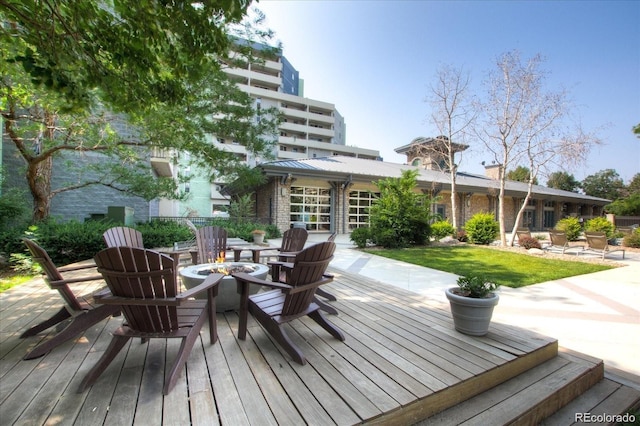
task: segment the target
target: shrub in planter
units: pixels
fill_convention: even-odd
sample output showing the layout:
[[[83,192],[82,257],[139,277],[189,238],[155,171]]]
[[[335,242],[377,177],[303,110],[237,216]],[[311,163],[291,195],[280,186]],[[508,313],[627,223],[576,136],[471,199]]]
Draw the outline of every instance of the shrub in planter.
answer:
[[[492,214],[486,213],[476,213],[465,225],[465,230],[471,243],[488,245],[495,240],[499,233],[499,223],[494,218]]]
[[[556,230],[565,232],[566,236],[569,241],[576,241],[580,235],[581,231],[581,225],[577,217],[568,217],[562,219],[558,221],[555,227]]]
[[[519,245],[527,250],[532,248],[541,249],[542,247],[538,239],[533,237],[530,237],[524,236],[520,238],[519,239]]]
[[[457,282],[458,287],[450,288],[445,290],[446,297],[449,300],[454,324],[456,330],[462,333],[477,336],[487,335],[493,311],[499,300],[499,296],[493,292],[498,288],[498,285],[489,281],[479,276],[469,276],[467,277],[460,277]]]
[[[589,220],[585,224],[585,231],[592,232],[604,232],[608,239],[614,238],[615,226],[604,217],[596,217]]]
[[[455,231],[454,227],[453,227],[449,221],[444,220],[438,221],[431,224],[431,234],[437,241],[448,236],[454,235]]]

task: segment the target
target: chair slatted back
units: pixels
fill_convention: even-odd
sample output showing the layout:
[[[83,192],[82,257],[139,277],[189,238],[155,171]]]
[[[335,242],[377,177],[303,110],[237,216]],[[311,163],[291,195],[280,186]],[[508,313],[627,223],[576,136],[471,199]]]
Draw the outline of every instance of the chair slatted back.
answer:
[[[214,262],[221,254],[226,252],[227,248],[227,231],[221,227],[213,226],[205,226],[197,230],[196,236],[196,240],[198,252],[198,264]]]
[[[568,245],[568,240],[565,232],[563,231],[550,230],[549,232],[551,243],[554,246],[558,246],[563,247]]]
[[[124,298],[135,299],[136,304],[122,304],[122,311],[127,321],[129,327],[141,332],[156,333],[164,333],[177,330],[179,325],[176,306],[167,306],[154,304],[154,300],[175,298],[177,289],[173,260],[169,256],[147,249],[120,246],[105,249],[99,252],[94,258],[99,271],[103,276],[112,294]]]
[[[114,247],[123,246],[143,248],[144,246],[141,232],[132,228],[126,227],[113,227],[104,232],[103,238],[107,247]]]
[[[608,250],[608,240],[604,232],[597,232],[585,232],[585,235],[589,248],[597,250]]]
[[[318,286],[317,283],[322,280],[328,266],[333,257],[335,246],[335,242],[323,242],[309,247],[301,251],[296,257],[294,261],[294,265],[287,278],[287,283],[295,288],[287,294],[282,311],[282,316],[296,315],[307,309],[314,298],[315,292]]]
[[[300,251],[303,249],[308,237],[308,233],[306,229],[300,228],[293,228],[286,230],[283,234],[283,236],[280,250],[283,252],[295,252]]]
[[[27,247],[31,255],[33,260],[37,262],[41,267],[46,276],[44,280],[49,287],[58,291],[65,302],[73,311],[81,311],[84,309],[71,289],[67,284],[53,287],[50,283],[64,280],[64,278],[58,270],[48,254],[43,248],[33,241],[29,239],[23,238],[22,240]]]
[[[527,228],[519,228],[516,230],[516,234],[518,238],[518,242],[521,238],[525,237],[527,237],[531,238],[531,234],[529,229]]]

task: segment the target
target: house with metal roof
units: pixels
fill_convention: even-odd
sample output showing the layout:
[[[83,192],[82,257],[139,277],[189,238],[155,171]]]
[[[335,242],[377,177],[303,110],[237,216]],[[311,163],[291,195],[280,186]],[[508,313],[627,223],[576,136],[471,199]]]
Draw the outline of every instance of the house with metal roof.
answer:
[[[271,223],[284,230],[292,226],[304,226],[311,232],[328,232],[349,233],[352,229],[369,225],[369,209],[376,197],[378,189],[375,182],[388,177],[400,177],[403,170],[414,169],[419,171],[417,190],[426,192],[437,198],[432,209],[444,218],[450,218],[450,173],[406,164],[401,164],[344,156],[332,156],[319,158],[282,160],[263,163],[258,166],[267,178],[267,183],[256,190],[257,216],[268,218]],[[576,193],[535,185],[520,226],[536,230],[552,229],[558,220],[566,216],[589,217],[603,215],[603,207],[611,201]],[[487,166],[487,176],[457,172],[458,222],[461,226],[477,212],[495,213],[497,219],[499,182],[494,176],[497,166]],[[505,213],[507,229],[513,227],[517,213],[527,193],[527,183],[506,181]]]

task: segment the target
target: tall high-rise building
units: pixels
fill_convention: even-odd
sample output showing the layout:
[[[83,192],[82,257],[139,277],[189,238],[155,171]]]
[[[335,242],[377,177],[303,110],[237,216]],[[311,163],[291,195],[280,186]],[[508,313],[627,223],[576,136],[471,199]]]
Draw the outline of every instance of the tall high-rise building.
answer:
[[[315,158],[339,155],[370,159],[380,159],[379,151],[346,145],[346,127],[345,120],[332,103],[304,97],[303,81],[294,67],[280,51],[273,53],[271,49],[264,56],[264,60],[259,63],[248,63],[243,67],[228,68],[224,71],[238,84],[239,88],[249,94],[260,108],[276,108],[283,116],[273,154],[276,159],[294,159]],[[199,216],[209,216],[229,205],[229,199],[220,192],[226,181],[210,182],[204,173],[193,170],[190,173],[191,180],[185,188],[191,195],[189,201],[183,202],[180,214],[190,211]],[[220,148],[235,153],[251,166],[264,162],[262,158],[253,158],[242,145],[230,138],[214,135],[211,141]],[[261,45],[254,45],[257,50],[261,50]]]

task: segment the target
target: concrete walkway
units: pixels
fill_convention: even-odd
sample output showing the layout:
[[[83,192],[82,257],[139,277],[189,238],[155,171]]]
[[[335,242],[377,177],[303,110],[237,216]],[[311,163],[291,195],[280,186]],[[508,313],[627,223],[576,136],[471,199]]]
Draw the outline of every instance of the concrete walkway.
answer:
[[[619,261],[627,266],[596,273],[547,282],[516,289],[501,286],[499,293],[501,299],[494,312],[493,320],[535,331],[557,339],[561,346],[602,359],[607,367],[611,367],[640,376],[640,253],[627,252],[623,261],[620,252],[609,255],[607,259]],[[456,285],[457,275],[388,259],[355,250],[347,234],[336,237],[337,251],[331,266],[412,291],[448,304],[443,289]],[[327,235],[310,234],[308,244],[326,240]],[[271,244],[277,246],[281,241],[271,240]]]

